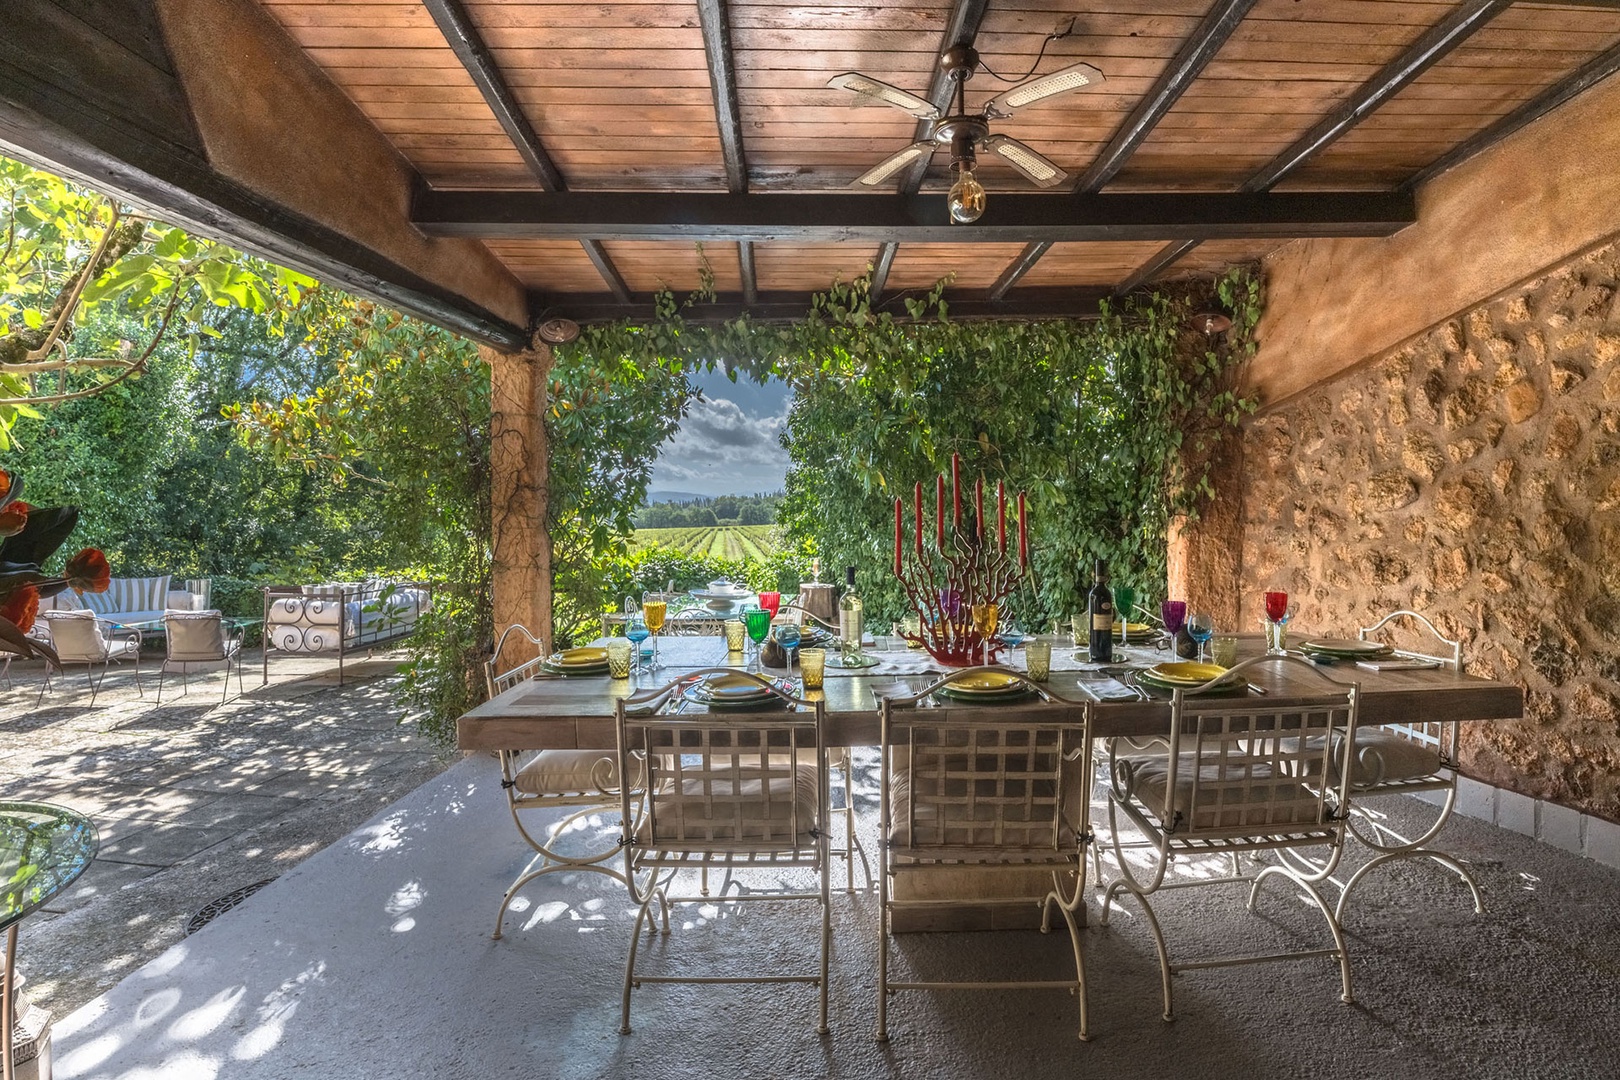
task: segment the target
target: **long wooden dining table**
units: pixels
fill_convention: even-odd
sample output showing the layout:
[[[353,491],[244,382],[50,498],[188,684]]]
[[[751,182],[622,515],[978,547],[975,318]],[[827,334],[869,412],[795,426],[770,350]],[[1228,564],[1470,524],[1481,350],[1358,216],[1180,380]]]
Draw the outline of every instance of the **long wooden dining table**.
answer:
[[[615,701],[668,683],[695,669],[741,665],[739,655],[727,655],[723,639],[714,637],[670,637],[660,642],[662,669],[634,680],[611,680],[605,676],[543,677],[524,681],[459,717],[457,742],[465,751],[506,751],[544,749],[615,749]],[[1525,712],[1522,687],[1446,670],[1370,671],[1349,663],[1321,669],[1330,677],[1360,684],[1360,723],[1489,721],[1519,718]],[[824,684],[825,724],[829,745],[839,747],[875,746],[881,737],[876,689],[892,692],[898,683],[918,692],[942,677],[937,673],[896,674],[881,668],[855,673],[829,668]],[[943,881],[930,899],[952,899],[952,905],[894,913],[893,932],[1025,928],[1039,924],[1039,908],[990,903],[985,877],[964,872],[959,881]],[[1172,714],[1168,696],[1142,700],[1096,702],[1091,716],[1093,738],[1165,734]],[[1251,669],[1249,694],[1267,707],[1284,707],[1334,689],[1300,665],[1264,665]],[[1069,701],[1093,701],[1082,685],[1099,677],[1094,672],[1054,670],[1044,688]],[[1241,660],[1264,650],[1259,635],[1239,635]],[[1010,882],[1008,889],[1034,888],[1044,893],[1044,872],[1033,874],[1027,883]],[[1045,703],[1034,699],[1004,708],[1039,709]],[[684,716],[705,711],[701,705],[682,706]],[[905,880],[896,883],[897,896],[910,892]],[[911,653],[914,666],[926,659],[920,653]],[[1156,659],[1173,659],[1165,652],[1151,655]]]
[[[467,712],[458,720],[457,743],[461,750],[614,749],[616,741],[613,715],[616,700],[644,688],[661,686],[696,668],[737,665],[738,656],[726,654],[724,640],[714,637],[671,637],[660,641],[662,667],[655,675],[615,681],[604,676],[542,678],[525,681]],[[1419,721],[1457,722],[1514,719],[1524,716],[1523,690],[1519,686],[1445,670],[1368,671],[1349,663],[1322,669],[1332,678],[1361,684],[1360,724]],[[830,746],[873,746],[880,740],[875,688],[900,682],[919,690],[941,677],[936,674],[845,673],[829,667],[823,689]],[[1171,708],[1167,698],[1096,703],[1092,733],[1098,738],[1163,734],[1168,728]],[[1331,689],[1309,671],[1282,665],[1254,669],[1250,682],[1263,691],[1267,706],[1278,706]],[[1047,689],[1074,702],[1092,700],[1081,684],[1096,676],[1083,672],[1053,670]],[[1260,652],[1259,635],[1240,635],[1240,658]]]

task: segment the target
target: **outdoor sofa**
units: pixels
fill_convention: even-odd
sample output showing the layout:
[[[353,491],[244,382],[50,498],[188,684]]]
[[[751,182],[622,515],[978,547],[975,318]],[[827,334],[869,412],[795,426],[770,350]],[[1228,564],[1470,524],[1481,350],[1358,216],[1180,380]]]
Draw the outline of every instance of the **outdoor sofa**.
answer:
[[[432,586],[427,582],[370,581],[264,587],[264,680],[268,683],[268,655],[271,650],[297,654],[337,652],[341,685],[346,654],[395,642],[412,632],[420,615],[432,607]]]
[[[55,596],[40,600],[40,612],[55,610],[64,611],[90,610],[105,622],[124,625],[159,621],[166,611],[188,611],[206,607],[206,592],[201,604],[189,588],[173,589],[171,574],[138,578],[113,578],[105,592],[79,594],[71,589],[64,590]]]

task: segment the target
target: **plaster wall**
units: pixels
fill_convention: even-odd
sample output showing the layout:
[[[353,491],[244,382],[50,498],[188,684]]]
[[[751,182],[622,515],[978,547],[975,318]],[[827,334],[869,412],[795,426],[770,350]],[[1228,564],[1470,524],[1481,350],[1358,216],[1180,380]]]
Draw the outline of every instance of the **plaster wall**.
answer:
[[[1303,601],[1298,625],[1314,633],[1352,634],[1387,610],[1410,606],[1430,614],[1449,635],[1463,640],[1470,672],[1524,685],[1528,714],[1522,721],[1473,724],[1464,731],[1464,771],[1504,788],[1620,820],[1620,304],[1620,243],[1595,251],[1504,296],[1478,305],[1365,366],[1315,387],[1258,417],[1246,432],[1240,521],[1233,539],[1242,552],[1241,623],[1257,621],[1261,589],[1283,587]]]

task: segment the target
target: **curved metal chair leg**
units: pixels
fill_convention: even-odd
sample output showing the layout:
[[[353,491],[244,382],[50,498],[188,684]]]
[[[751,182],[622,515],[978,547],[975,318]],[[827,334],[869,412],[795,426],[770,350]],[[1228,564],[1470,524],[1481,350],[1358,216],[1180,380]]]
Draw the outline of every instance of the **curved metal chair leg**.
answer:
[[[1473,902],[1475,914],[1484,914],[1483,899],[1476,880],[1468,869],[1456,859],[1443,852],[1420,848],[1407,851],[1387,852],[1372,859],[1357,870],[1345,884],[1335,908],[1335,918],[1342,921],[1352,892],[1367,875],[1381,865],[1403,859],[1429,859],[1451,871],[1469,888]]]
[[[493,940],[500,940],[503,936],[502,927],[511,902],[524,887],[546,874],[565,870],[588,871],[602,874],[624,884],[624,877],[616,871],[600,865],[587,864],[547,863],[538,869],[530,871],[526,870],[508,889],[504,895],[497,916],[495,929],[491,936]]]
[[[635,959],[639,944],[641,924],[648,915],[648,909],[656,894],[650,892],[638,909],[636,920],[633,929],[626,967],[622,996],[622,1003],[620,1035],[631,1034],[630,1017],[630,1006]]]

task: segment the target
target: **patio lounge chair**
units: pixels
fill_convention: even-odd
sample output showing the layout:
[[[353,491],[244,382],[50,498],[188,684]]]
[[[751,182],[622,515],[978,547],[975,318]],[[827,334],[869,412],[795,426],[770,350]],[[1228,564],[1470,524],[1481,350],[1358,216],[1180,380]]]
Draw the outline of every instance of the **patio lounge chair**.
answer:
[[[132,628],[116,627],[87,610],[55,610],[42,613],[40,617],[47,625],[51,640],[62,664],[83,664],[91,690],[90,702],[92,706],[110,666],[127,659],[133,662],[137,692],[142,693],[139,670],[140,632]],[[45,679],[36,702],[36,708],[51,686],[51,665],[47,662]],[[94,672],[97,665],[101,668],[100,678],[95,677]]]
[[[1069,990],[1078,996],[1079,1039],[1089,1039],[1082,931],[1075,915],[1084,902],[1091,766],[1090,706],[1050,696],[1021,674],[1011,673],[1018,683],[1048,696],[1048,706],[1038,710],[986,705],[918,711],[915,706],[961,672],[909,696],[880,700],[882,771],[879,826],[883,850],[879,879],[877,1041],[887,1041],[887,995],[899,990],[1045,988]],[[1047,893],[975,903],[1042,906],[1042,933],[1049,932],[1053,908],[1064,917],[1077,966],[1074,979],[1055,981],[1006,980],[894,981],[889,972],[891,918],[896,909],[938,907],[939,901],[895,899],[891,883],[902,876],[959,875],[965,870],[1006,876],[1050,869],[1052,886]]]
[[[239,695],[244,691],[240,658],[243,634],[241,627],[227,628],[219,610],[206,611],[171,611],[162,616],[166,638],[166,656],[159,673],[157,699],[160,704],[163,678],[171,665],[178,665],[182,676],[183,689],[189,689],[188,669],[191,664],[224,662],[225,677],[221,703],[228,699],[229,676],[234,665],[238,678]]]
[[[504,893],[492,938],[500,940],[506,910],[521,889],[545,874],[562,871],[592,871],[625,883],[622,873],[607,861],[620,853],[619,830],[601,850],[567,854],[557,849],[559,838],[583,819],[606,812],[617,813],[621,797],[618,762],[612,753],[598,750],[500,751],[501,785],[518,832],[535,853]],[[544,643],[524,626],[513,624],[504,631],[485,669],[486,685],[490,698],[544,673],[542,666],[548,651]],[[508,642],[515,635],[536,648],[539,655],[499,675],[496,668]],[[550,826],[542,838],[525,821],[537,813],[561,808],[572,811]],[[632,799],[639,798],[639,766],[631,793]]]

